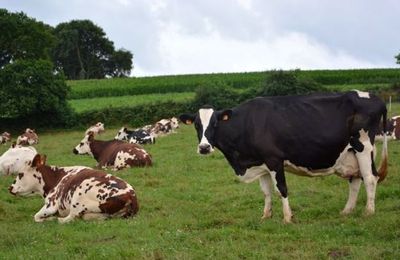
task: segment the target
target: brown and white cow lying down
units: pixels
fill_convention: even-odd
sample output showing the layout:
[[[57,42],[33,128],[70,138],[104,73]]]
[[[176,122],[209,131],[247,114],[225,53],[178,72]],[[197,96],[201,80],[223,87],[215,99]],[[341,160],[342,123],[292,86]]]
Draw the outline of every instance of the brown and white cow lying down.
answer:
[[[3,132],[0,137],[0,144],[5,144],[9,141],[11,140],[11,134],[7,132]]]
[[[57,216],[60,223],[65,223],[73,220],[78,217],[86,220],[91,219],[103,219],[111,217],[130,217],[134,215],[138,212],[139,208],[135,192],[131,185],[116,177],[101,171],[81,166],[67,167],[57,167],[45,165],[46,156],[37,154],[31,163],[24,171],[20,173],[14,182],[9,188],[11,194],[16,195],[27,196],[37,194],[41,195],[45,200],[44,206],[35,214],[34,219],[37,222],[53,219]]]
[[[85,131],[85,135],[86,135],[90,132],[93,132],[95,134],[99,134],[105,131],[104,124],[105,123],[99,122],[95,124],[96,125],[91,126]]]
[[[98,163],[97,167],[101,167],[104,168],[108,167],[112,167],[112,170],[120,170],[127,167],[138,167],[151,166],[152,162],[151,155],[145,151],[142,147],[136,144],[127,143],[119,140],[112,140],[108,141],[94,140],[94,134],[90,131],[77,146],[73,149],[73,153],[78,154],[89,154],[93,156]]]
[[[27,128],[24,133],[19,136],[18,135],[17,142],[16,140],[17,145],[32,145],[37,144],[39,140],[38,136],[33,129]]]

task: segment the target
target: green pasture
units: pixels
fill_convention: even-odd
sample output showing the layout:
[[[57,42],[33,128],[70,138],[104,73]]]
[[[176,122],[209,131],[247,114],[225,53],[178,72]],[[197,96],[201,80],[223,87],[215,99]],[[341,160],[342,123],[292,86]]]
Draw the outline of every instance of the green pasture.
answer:
[[[42,207],[43,199],[38,197],[15,197],[8,193],[7,188],[13,181],[14,177],[0,177],[0,259],[327,259],[331,258],[362,259],[400,259],[400,175],[400,142],[393,141],[389,143],[389,173],[387,179],[377,187],[376,214],[368,217],[362,214],[366,202],[365,189],[361,189],[357,207],[352,215],[345,217],[339,214],[346,202],[348,190],[348,182],[335,176],[320,178],[308,178],[287,174],[290,202],[295,218],[295,224],[283,225],[281,203],[277,196],[273,197],[273,218],[260,222],[264,201],[258,182],[247,184],[240,183],[221,153],[217,151],[210,156],[201,156],[196,153],[197,138],[193,127],[182,126],[177,133],[158,139],[155,145],[144,146],[153,156],[154,167],[129,169],[113,173],[135,186],[141,209],[135,218],[87,222],[79,220],[62,226],[55,221],[35,223],[32,216]],[[38,151],[47,155],[49,164],[62,166],[73,165],[95,166],[95,161],[92,157],[74,155],[71,149],[81,141],[85,128],[80,131],[53,131],[39,134],[40,142],[37,146]],[[107,129],[100,139],[111,139],[119,129]],[[0,146],[1,153],[7,150],[6,146]]]
[[[105,109],[106,108],[111,108],[130,107],[134,106],[151,104],[168,101],[183,102],[189,101],[193,99],[195,95],[193,92],[186,92],[182,93],[176,93],[154,94],[141,95],[125,96],[103,97],[80,99],[73,99],[68,101],[72,108],[78,113],[89,111]]]

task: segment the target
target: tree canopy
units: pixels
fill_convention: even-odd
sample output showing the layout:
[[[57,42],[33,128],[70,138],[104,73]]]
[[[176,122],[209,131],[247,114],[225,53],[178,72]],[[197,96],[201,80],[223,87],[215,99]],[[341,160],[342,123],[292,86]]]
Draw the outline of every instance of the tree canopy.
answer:
[[[55,38],[52,33],[52,28],[44,23],[36,21],[37,20],[28,17],[23,13],[11,13],[4,9],[0,9],[0,68],[1,68],[13,61],[17,59],[50,59],[50,52],[55,40]]]
[[[89,20],[75,20],[57,25],[53,33],[57,37],[57,42],[53,51],[53,60],[57,68],[63,70],[68,79],[82,79],[129,76],[132,66],[132,59],[133,55],[127,50],[122,50],[115,51],[113,42],[108,39],[103,29],[93,23]]]

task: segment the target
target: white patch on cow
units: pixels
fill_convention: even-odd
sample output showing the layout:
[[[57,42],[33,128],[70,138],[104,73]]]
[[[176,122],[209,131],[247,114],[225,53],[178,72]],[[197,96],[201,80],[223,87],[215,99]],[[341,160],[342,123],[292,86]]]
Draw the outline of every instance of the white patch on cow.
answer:
[[[373,152],[373,147],[371,143],[367,132],[362,129],[359,131],[360,137],[360,142],[363,144],[364,148],[362,152],[357,152],[356,155],[359,164],[361,176],[363,177],[364,184],[366,189],[367,197],[366,214],[373,214],[375,210],[375,196],[376,188],[378,177],[373,175],[372,170],[371,164],[372,164],[371,152]]]
[[[269,173],[270,172],[266,164],[261,164],[263,165],[255,166],[248,168],[243,176],[239,176],[239,178],[242,182],[246,183],[250,183],[256,180],[262,176]]]
[[[90,132],[93,132],[94,134],[98,134],[102,132],[104,132],[105,128],[104,129],[104,124],[100,122],[98,122],[98,123],[94,125],[89,127],[85,132],[85,136],[86,135]]]
[[[132,166],[129,164],[128,164],[127,160],[131,159],[132,160],[136,160],[136,154],[132,154],[127,152],[121,151],[117,153],[114,163],[114,167],[113,170],[118,170],[124,168],[128,168]]]
[[[37,153],[36,149],[33,147],[25,147],[17,145],[17,146],[8,149],[0,158],[0,175],[16,174],[23,171],[24,168],[32,161],[34,157]]]
[[[265,174],[259,177],[259,179],[260,187],[264,194],[265,200],[264,208],[263,213],[262,219],[270,218],[272,215],[272,195],[271,188],[272,182],[270,174]]]
[[[367,92],[356,90],[352,90],[355,91],[357,93],[360,98],[370,98],[370,94]]]
[[[342,210],[341,214],[346,215],[351,213],[355,207],[356,205],[358,195],[362,180],[360,179],[362,178],[354,178],[349,184],[349,196],[346,204],[344,209]]]
[[[211,145],[209,141],[205,136],[205,132],[207,129],[210,123],[211,118],[214,111],[213,109],[209,108],[206,109],[202,108],[203,109],[199,109],[199,113],[200,119],[202,125],[203,131],[200,143],[199,142],[199,146],[203,145],[204,144],[210,145],[210,152],[213,152],[214,150]],[[199,147],[198,149],[198,153],[200,151]]]

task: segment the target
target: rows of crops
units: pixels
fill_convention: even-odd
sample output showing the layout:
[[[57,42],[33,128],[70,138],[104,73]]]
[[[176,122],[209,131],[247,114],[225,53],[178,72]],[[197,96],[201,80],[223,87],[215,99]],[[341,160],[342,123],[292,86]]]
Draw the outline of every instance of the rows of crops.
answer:
[[[69,81],[68,84],[71,88],[70,99],[77,99],[98,97],[111,96],[120,96],[146,94],[161,93],[192,92],[199,86],[205,84],[210,81],[222,81],[234,88],[246,89],[247,88],[257,86],[265,79],[269,72],[250,72],[248,73],[223,73],[209,74],[187,75],[165,76],[115,79]],[[360,69],[356,70],[326,70],[296,71],[301,76],[311,78],[324,85],[370,84],[387,84],[400,82],[400,69]]]

